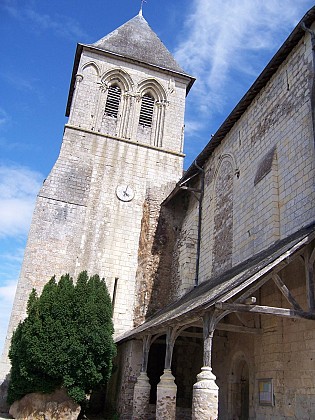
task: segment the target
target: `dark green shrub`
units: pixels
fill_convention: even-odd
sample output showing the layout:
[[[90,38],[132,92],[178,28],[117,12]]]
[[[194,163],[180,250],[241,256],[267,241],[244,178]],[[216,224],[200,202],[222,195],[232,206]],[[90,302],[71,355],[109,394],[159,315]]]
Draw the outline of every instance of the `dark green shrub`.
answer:
[[[27,318],[19,324],[13,335],[9,355],[12,365],[10,382],[8,392],[8,403],[11,404],[28,393],[35,392],[49,393],[58,388],[63,387],[67,389],[69,395],[80,404],[84,403],[87,394],[105,384],[108,380],[112,370],[112,360],[116,353],[116,349],[113,339],[112,306],[105,282],[96,275],[89,277],[86,272],[81,272],[75,285],[69,275],[62,276],[57,284],[54,277],[45,285],[39,297],[34,289],[29,298],[27,308]]]

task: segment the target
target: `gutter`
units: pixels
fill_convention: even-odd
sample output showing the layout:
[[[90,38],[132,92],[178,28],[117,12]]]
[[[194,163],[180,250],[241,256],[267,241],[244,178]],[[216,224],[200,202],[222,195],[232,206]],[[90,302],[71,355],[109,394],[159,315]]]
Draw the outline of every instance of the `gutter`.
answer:
[[[198,174],[196,174],[191,177],[187,179],[179,185],[179,189],[186,190],[192,193],[199,202],[198,217],[197,240],[196,260],[195,277],[195,287],[197,287],[199,283],[199,270],[200,262],[201,240],[202,216],[202,208],[204,192],[204,169],[198,165],[196,159],[193,164],[199,172],[200,176],[200,188],[198,189],[186,186],[185,184],[192,178]]]
[[[302,29],[306,32],[310,34],[311,39],[312,53],[312,69],[313,69],[312,73],[312,77],[311,98],[311,105],[312,121],[313,129],[314,145],[315,143],[315,111],[314,107],[315,101],[315,79],[314,81],[315,75],[315,32],[309,28],[305,25],[304,21],[302,21],[301,24]]]
[[[197,245],[196,265],[195,282],[195,287],[197,287],[199,283],[199,273],[200,259],[201,243],[201,239],[202,217],[202,208],[204,193],[204,180],[205,176],[204,169],[198,166],[196,159],[195,161],[195,165],[198,170],[199,170],[200,174],[200,184],[201,182],[200,188],[199,205],[198,220],[198,224]]]

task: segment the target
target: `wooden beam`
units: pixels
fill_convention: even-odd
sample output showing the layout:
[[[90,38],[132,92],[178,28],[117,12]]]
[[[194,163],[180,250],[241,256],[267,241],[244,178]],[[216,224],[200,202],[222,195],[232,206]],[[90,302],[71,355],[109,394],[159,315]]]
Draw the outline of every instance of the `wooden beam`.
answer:
[[[219,302],[215,304],[216,308],[223,310],[229,310],[235,312],[247,312],[263,314],[293,318],[304,319],[315,320],[315,312],[307,312],[281,308],[275,307],[264,306],[254,305],[248,305],[233,303],[229,303]]]
[[[224,323],[220,323],[216,326],[216,330],[234,332],[241,333],[256,334],[260,334],[262,333],[262,329],[258,328],[254,328],[236,325],[232,324]],[[184,337],[194,338],[198,338],[202,339],[203,338],[203,334],[202,332],[198,333],[188,332],[184,331],[179,334],[179,336]]]
[[[231,324],[219,323],[216,328],[217,330],[233,332],[241,333],[256,334],[260,334],[262,333],[262,329],[258,328],[254,328],[242,326],[235,325]]]
[[[287,300],[293,307],[295,310],[300,311],[304,311],[295,299],[287,287],[283,282],[281,278],[280,278],[278,274],[274,274],[272,278],[274,282],[280,291]]]
[[[181,337],[198,338],[203,339],[203,334],[202,332],[198,333],[188,332],[184,331],[180,333],[179,336],[180,337]]]
[[[305,267],[306,289],[308,308],[312,312],[315,308],[315,300],[314,279],[314,271],[313,267],[314,249],[312,253],[308,250],[310,249],[306,248],[304,256]]]

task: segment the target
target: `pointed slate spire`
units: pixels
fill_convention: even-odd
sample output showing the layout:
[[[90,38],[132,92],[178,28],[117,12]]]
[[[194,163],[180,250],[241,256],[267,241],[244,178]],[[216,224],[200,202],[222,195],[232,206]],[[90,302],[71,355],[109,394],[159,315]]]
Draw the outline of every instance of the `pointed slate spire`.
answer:
[[[112,32],[93,44],[92,45],[96,48],[138,61],[150,64],[169,70],[181,73],[186,74],[151,28],[142,15],[142,10],[141,8],[139,14]]]
[[[139,12],[139,16],[143,16],[143,4],[145,0],[141,0],[141,4]]]

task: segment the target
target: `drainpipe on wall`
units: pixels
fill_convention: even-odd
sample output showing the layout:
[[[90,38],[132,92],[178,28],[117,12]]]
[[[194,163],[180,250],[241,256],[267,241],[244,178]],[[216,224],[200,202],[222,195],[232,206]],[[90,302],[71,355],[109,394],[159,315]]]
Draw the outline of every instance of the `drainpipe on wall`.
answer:
[[[200,188],[194,188],[184,185],[197,175],[197,174],[192,175],[191,177],[182,182],[179,186],[180,188],[191,192],[199,202],[198,221],[197,242],[196,259],[195,282],[195,288],[199,283],[199,266],[200,260],[201,238],[202,212],[202,206],[204,191],[204,169],[199,166],[195,159],[194,164],[198,170],[200,174]]]
[[[314,108],[315,100],[315,79],[314,81],[315,75],[315,32],[311,30],[312,29],[306,27],[306,26],[303,21],[301,24],[302,29],[306,32],[310,34],[311,38],[312,52],[313,72],[311,92],[311,104],[312,118],[313,130],[314,144],[315,142],[315,112]]]
[[[199,270],[200,260],[201,238],[202,216],[202,207],[204,192],[204,169],[199,166],[198,165],[196,160],[195,160],[194,164],[199,171],[200,173],[200,195],[198,199],[199,203],[198,222],[197,244],[196,257],[196,262],[195,283],[195,287],[197,287],[199,283]]]

